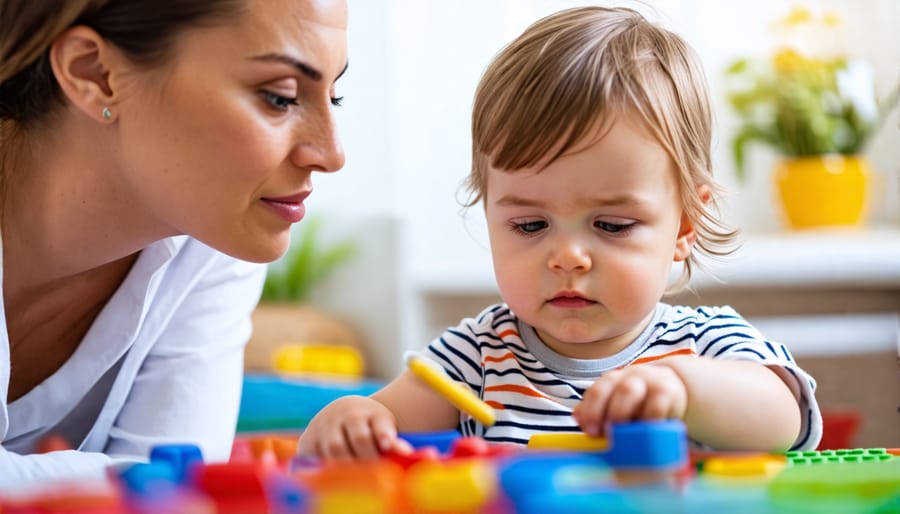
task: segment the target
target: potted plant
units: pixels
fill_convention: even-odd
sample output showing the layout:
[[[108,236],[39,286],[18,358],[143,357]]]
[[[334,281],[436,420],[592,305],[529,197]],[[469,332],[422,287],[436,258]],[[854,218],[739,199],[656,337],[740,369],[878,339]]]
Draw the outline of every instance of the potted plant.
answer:
[[[361,345],[358,336],[350,327],[335,316],[313,306],[309,301],[312,294],[319,285],[337,269],[355,255],[356,247],[353,242],[345,240],[330,244],[324,244],[321,239],[322,217],[310,216],[297,226],[291,246],[285,256],[269,266],[260,302],[253,314],[253,334],[245,350],[245,368],[249,371],[272,371],[274,353],[285,344],[331,345],[357,348]]]
[[[763,143],[776,150],[781,157],[776,165],[774,179],[787,222],[793,229],[829,225],[855,225],[863,221],[867,205],[867,182],[871,172],[868,162],[862,153],[869,138],[876,130],[897,98],[897,90],[881,105],[877,103],[873,73],[865,63],[849,59],[843,55],[815,55],[796,46],[803,41],[793,37],[794,45],[782,47],[768,59],[738,59],[729,66],[726,73],[730,83],[728,98],[740,121],[739,129],[732,139],[733,156],[739,180],[744,178],[746,147],[753,142]],[[796,8],[776,25],[784,36],[796,36],[798,32],[808,35],[818,34],[821,44],[840,23],[837,16],[826,14],[818,18],[804,8]]]

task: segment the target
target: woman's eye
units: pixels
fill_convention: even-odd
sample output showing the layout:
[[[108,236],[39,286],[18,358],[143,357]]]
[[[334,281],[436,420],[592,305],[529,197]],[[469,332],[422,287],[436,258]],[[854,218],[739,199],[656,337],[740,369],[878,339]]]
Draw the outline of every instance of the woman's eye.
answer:
[[[547,227],[547,223],[544,221],[528,221],[530,222],[518,223],[513,223],[512,226],[514,231],[525,234],[532,234],[542,230]]]
[[[621,233],[626,232],[634,225],[633,223],[623,224],[619,224],[600,221],[596,221],[594,224],[595,227],[606,232],[611,233]]]
[[[343,95],[340,97],[331,97],[331,104],[336,107],[337,107],[341,106],[344,99]]]
[[[263,90],[261,93],[268,104],[275,109],[281,111],[285,111],[289,109],[291,105],[298,105],[297,98],[295,97],[286,97],[269,91]]]

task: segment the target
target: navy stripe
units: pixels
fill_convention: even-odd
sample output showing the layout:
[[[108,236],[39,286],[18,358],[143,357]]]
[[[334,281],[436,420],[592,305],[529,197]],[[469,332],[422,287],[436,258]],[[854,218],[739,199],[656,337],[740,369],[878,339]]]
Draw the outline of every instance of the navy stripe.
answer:
[[[713,320],[722,319],[735,319],[743,321],[742,318],[731,315],[718,315],[704,322],[693,317],[684,318],[680,320],[667,323],[666,326],[671,326],[677,323],[686,322],[681,325],[673,327],[658,335],[660,337],[670,333],[675,332],[684,328],[692,325],[695,327],[705,325],[710,325],[710,328],[715,328],[735,326],[740,326],[744,327],[749,326],[745,323],[741,324],[733,324],[711,325],[710,324]]]
[[[475,337],[470,332],[472,332],[471,327],[465,327],[469,329],[469,332],[464,332],[456,328],[450,328],[442,335],[441,339],[444,339],[448,334],[456,337],[463,341],[468,342],[473,348],[477,349],[479,345],[479,340]]]
[[[569,382],[557,379],[551,379],[543,380],[533,377],[527,375],[517,368],[512,368],[500,371],[492,368],[488,368],[484,370],[484,376],[488,376],[488,375],[500,377],[512,374],[524,377],[531,383],[550,386],[560,385],[563,386],[572,386]]]
[[[812,410],[807,408],[807,421],[806,425],[807,429],[804,435],[796,444],[791,447],[792,450],[803,447],[809,439],[811,435],[812,419]]]
[[[654,341],[647,346],[641,353],[635,356],[636,357],[645,353],[652,348],[663,346],[671,346],[680,344],[684,342],[683,338],[682,340],[671,341],[665,340],[660,340]]]
[[[570,410],[556,410],[558,411],[527,407],[519,405],[511,405],[507,404],[503,406],[505,410],[509,410],[547,416],[556,416],[571,417],[572,414]]]
[[[544,432],[572,432],[574,431],[581,432],[581,428],[577,424],[565,425],[556,424],[552,425],[547,425],[515,422],[511,421],[497,421],[492,427],[505,427]]]
[[[443,366],[446,372],[450,373],[455,372],[457,376],[462,377],[463,373],[449,357],[442,352],[433,344],[427,347],[427,351],[436,357],[440,361],[446,362],[447,366]],[[440,342],[444,342],[442,338]],[[446,347],[446,343],[442,346]],[[447,369],[448,365],[451,369]]]
[[[723,340],[731,338],[740,338],[740,342],[752,342],[756,340],[750,335],[738,332],[739,333],[731,333],[720,336],[710,341],[698,354],[702,356],[713,349],[714,345],[718,343]]]
[[[451,377],[468,384],[470,388],[476,391],[480,390],[480,385],[468,382],[465,378],[466,375],[457,367],[456,362],[452,361],[448,356],[440,352],[431,345],[428,349],[441,360],[447,363],[452,369],[443,368],[449,375],[451,371],[457,372],[457,377]],[[463,356],[464,360],[470,365],[478,376],[482,376],[481,367],[479,366],[472,366],[472,362]],[[448,346],[444,347],[451,351],[451,352],[458,353],[458,351]]]
[[[656,344],[678,344],[690,339],[697,343],[699,339],[705,336],[710,330],[739,327],[744,328],[748,328],[748,326],[743,324],[729,324],[727,325],[711,326],[698,333],[688,333],[677,339],[669,340],[664,340],[660,339],[654,342]],[[730,332],[713,340],[708,344],[711,345],[723,338],[734,336],[740,336],[745,339],[756,340],[753,336],[740,332]]]
[[[478,316],[477,320],[479,323],[483,323],[487,317],[494,317],[498,311],[504,311],[509,314],[509,309],[505,308],[503,304],[495,304],[487,309]]]
[[[745,343],[747,341],[738,341],[724,346],[715,353],[712,357],[714,358],[719,356],[723,353],[727,351],[735,346]]]
[[[702,307],[698,307],[692,314],[688,314],[681,318],[670,321],[669,324],[680,323],[690,320],[697,320],[698,323],[707,323],[716,319],[737,319],[744,320],[741,316],[732,314],[720,313],[713,315],[712,312],[708,312]],[[703,320],[698,320],[697,313],[707,317]],[[684,312],[682,308],[675,311],[680,314]]]
[[[526,446],[528,442],[528,439],[524,439],[512,437],[491,437],[487,436],[483,438],[485,441],[495,443],[509,443]]]
[[[794,361],[787,349],[784,345],[780,345],[782,352],[784,356],[789,362],[794,363]]]
[[[744,352],[751,353],[759,357],[759,359],[764,361],[767,359],[762,354],[754,349],[750,348],[741,348],[737,350],[736,349],[735,353],[740,352]]]

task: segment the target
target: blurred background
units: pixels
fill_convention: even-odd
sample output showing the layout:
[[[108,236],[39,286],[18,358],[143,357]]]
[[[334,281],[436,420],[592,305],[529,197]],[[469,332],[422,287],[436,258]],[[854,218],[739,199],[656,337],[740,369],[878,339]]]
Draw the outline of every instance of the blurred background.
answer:
[[[785,217],[772,176],[786,149],[775,144],[750,144],[745,148],[743,174],[737,174],[732,139],[752,121],[770,125],[775,113],[764,110],[741,116],[733,106],[736,68],[769,63],[786,48],[793,48],[804,65],[859,63],[853,83],[885,106],[900,81],[900,0],[778,1],[659,0],[640,3],[549,0],[459,0],[452,2],[409,0],[350,0],[349,68],[336,90],[345,99],[337,114],[348,161],[341,173],[317,176],[307,212],[318,219],[318,243],[325,248],[350,242],[356,250],[320,280],[302,302],[343,322],[363,355],[366,376],[387,379],[402,369],[402,352],[422,347],[447,328],[498,299],[480,206],[463,211],[461,184],[470,168],[470,107],[478,79],[492,57],[529,24],[552,11],[583,4],[631,6],[680,35],[699,53],[707,74],[714,105],[715,129],[713,150],[715,174],[728,193],[721,206],[725,220],[742,229],[742,249],[724,260],[706,263],[711,272],[697,274],[692,292],[668,300],[691,304],[731,304],[758,325],[768,338],[785,343],[818,380],[822,402],[835,412],[864,413],[857,445],[900,446],[900,369],[897,364],[900,303],[900,123],[896,107],[854,152],[870,165],[865,209],[859,221],[796,229]],[[855,121],[866,112],[866,98],[851,106]]]

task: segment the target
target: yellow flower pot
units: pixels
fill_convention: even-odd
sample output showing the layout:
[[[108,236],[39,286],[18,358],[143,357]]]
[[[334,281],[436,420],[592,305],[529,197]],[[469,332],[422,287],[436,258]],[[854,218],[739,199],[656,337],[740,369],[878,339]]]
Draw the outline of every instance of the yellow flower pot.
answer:
[[[862,156],[825,155],[821,156],[785,159],[777,164],[774,176],[775,183],[780,196],[784,215],[789,226],[796,229],[842,225],[857,225],[861,223],[867,210],[867,183],[870,172],[868,161]]]

